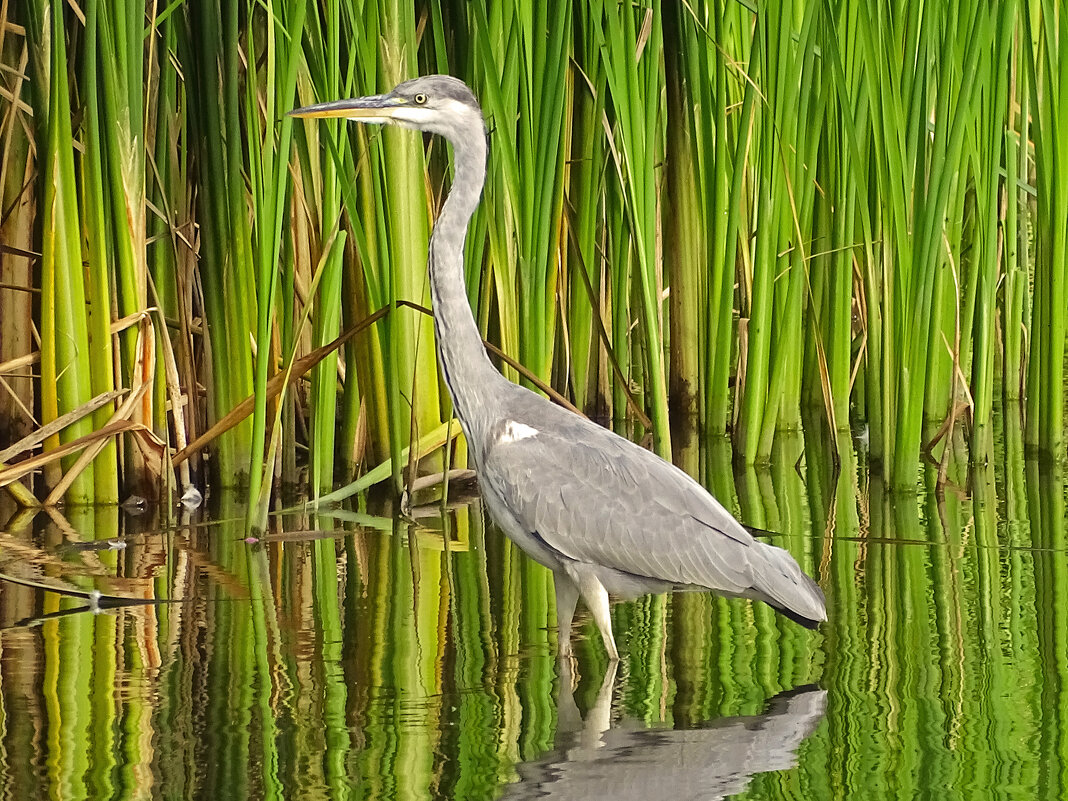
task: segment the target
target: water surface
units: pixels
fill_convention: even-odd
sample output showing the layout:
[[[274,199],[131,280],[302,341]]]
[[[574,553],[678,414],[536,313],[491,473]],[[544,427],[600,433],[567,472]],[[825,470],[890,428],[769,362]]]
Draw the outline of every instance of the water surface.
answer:
[[[592,621],[577,628],[575,667],[557,664],[551,577],[485,523],[478,500],[419,508],[413,521],[374,504],[341,514],[276,514],[267,537],[248,542],[240,498],[216,497],[207,513],[166,522],[113,509],[30,515],[0,508],[0,573],[24,583],[0,582],[0,797],[16,799],[484,798],[589,797],[800,799],[1059,798],[1068,793],[1068,574],[1064,476],[1023,458],[1017,435],[1006,434],[994,464],[972,470],[952,464],[941,490],[935,465],[923,470],[917,495],[889,494],[844,439],[842,471],[836,476],[823,442],[784,437],[770,469],[733,474],[718,451],[704,455],[705,469],[718,496],[751,526],[788,533],[776,537],[820,582],[828,595],[830,624],[809,633],[761,606],[699,594],[649,597],[612,607],[622,661],[613,676]],[[110,608],[109,597],[152,601]]]

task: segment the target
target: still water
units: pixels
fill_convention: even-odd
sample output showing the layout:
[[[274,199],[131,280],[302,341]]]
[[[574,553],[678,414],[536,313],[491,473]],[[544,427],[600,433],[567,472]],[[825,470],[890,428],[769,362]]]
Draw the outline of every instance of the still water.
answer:
[[[749,603],[696,594],[650,597],[613,606],[613,621],[623,660],[611,670],[592,621],[576,629],[576,664],[558,664],[551,578],[485,522],[477,498],[423,506],[404,518],[373,504],[330,515],[278,514],[264,538],[248,540],[238,497],[214,498],[210,513],[164,522],[111,509],[30,515],[0,509],[0,573],[23,583],[0,582],[0,797],[7,799],[633,798],[860,799],[1059,799],[1068,796],[1068,585],[1064,476],[1025,458],[1016,432],[1005,432],[992,465],[976,468],[950,464],[941,490],[936,465],[924,469],[915,495],[889,494],[848,439],[841,439],[842,467],[836,476],[823,438],[784,437],[770,469],[732,474],[727,453],[706,453],[704,471],[717,495],[750,526],[790,533],[775,537],[818,579],[828,595],[830,623],[814,634]],[[151,601],[111,608],[108,597]]]

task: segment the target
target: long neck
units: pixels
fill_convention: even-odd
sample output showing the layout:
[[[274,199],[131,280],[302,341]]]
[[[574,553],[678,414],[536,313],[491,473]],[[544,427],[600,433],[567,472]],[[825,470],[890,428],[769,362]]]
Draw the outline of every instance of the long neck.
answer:
[[[504,379],[489,361],[466,295],[463,265],[463,249],[468,223],[478,203],[484,182],[487,149],[485,136],[480,130],[478,135],[452,141],[456,169],[452,187],[434,227],[430,242],[429,271],[438,354],[457,414],[468,436],[477,435],[471,426],[486,416],[477,413],[494,396],[489,387]]]

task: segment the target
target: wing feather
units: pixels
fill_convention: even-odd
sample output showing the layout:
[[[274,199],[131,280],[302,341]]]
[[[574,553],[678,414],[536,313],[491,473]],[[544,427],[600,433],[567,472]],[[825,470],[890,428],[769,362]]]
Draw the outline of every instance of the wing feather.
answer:
[[[518,439],[501,436],[492,437],[483,455],[484,475],[521,525],[566,558],[680,586],[698,586],[740,595],[753,586],[753,538],[711,495],[687,474],[644,449],[584,419],[569,415],[530,423],[538,434]]]

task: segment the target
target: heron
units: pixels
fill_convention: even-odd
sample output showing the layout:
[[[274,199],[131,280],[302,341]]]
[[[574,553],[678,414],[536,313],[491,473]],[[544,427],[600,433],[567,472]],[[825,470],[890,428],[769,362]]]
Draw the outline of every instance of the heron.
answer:
[[[289,112],[298,118],[344,118],[367,124],[390,124],[442,136],[453,148],[454,177],[429,239],[428,271],[439,364],[465,438],[485,507],[498,527],[527,554],[552,572],[556,599],[559,656],[570,658],[573,615],[581,597],[595,622],[611,661],[619,658],[610,618],[610,596],[628,600],[649,593],[694,590],[762,601],[806,628],[815,628],[827,618],[823,592],[786,550],[758,540],[693,477],[645,448],[505,378],[490,361],[467,298],[462,255],[468,227],[485,183],[488,142],[483,113],[470,87],[452,76],[432,75],[405,81],[388,93],[310,105]]]

